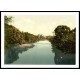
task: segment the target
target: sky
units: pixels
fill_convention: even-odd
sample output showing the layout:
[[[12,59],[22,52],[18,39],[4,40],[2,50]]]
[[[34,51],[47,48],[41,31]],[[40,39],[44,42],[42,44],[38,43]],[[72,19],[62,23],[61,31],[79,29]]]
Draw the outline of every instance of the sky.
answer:
[[[76,16],[74,15],[11,15],[13,18],[12,26],[13,25],[21,31],[26,32],[27,32],[31,33],[35,35],[39,34],[43,34],[45,36],[49,35],[53,35],[53,33],[52,33],[57,26],[60,25],[67,25],[67,26],[71,28],[69,29],[72,29],[76,27]]]

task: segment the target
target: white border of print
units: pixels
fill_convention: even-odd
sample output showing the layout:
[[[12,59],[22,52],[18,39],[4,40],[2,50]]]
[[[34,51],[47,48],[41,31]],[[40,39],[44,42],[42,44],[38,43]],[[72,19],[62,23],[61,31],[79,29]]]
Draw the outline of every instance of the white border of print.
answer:
[[[79,66],[79,12],[1,12],[1,68],[78,68]],[[76,17],[76,64],[74,65],[11,65],[13,64],[8,65],[4,64],[4,15],[75,15]]]

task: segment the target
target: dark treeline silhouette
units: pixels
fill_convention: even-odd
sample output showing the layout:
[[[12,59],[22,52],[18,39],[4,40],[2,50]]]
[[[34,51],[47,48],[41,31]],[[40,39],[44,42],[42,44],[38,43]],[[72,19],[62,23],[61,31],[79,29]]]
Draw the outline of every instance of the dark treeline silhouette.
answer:
[[[75,37],[76,33],[76,28],[75,28],[72,30],[70,30],[70,28],[64,25],[58,25],[60,26],[56,26],[58,27],[54,30],[55,36],[54,36],[49,39],[52,45],[53,45],[57,46],[55,47],[61,50],[65,53],[73,53],[74,55],[75,51],[75,47],[76,41],[75,43],[76,39]]]

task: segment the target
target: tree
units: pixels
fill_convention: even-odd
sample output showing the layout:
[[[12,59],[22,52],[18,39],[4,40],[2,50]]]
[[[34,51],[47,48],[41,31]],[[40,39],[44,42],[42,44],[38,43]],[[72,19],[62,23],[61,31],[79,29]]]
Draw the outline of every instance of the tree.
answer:
[[[25,42],[25,41],[21,32],[16,28],[14,26],[8,25],[8,26],[7,28],[5,24],[5,41],[7,42],[4,42],[8,44],[6,45],[8,45],[21,44]]]
[[[27,43],[32,43],[38,40],[36,35],[31,34],[27,32],[22,32],[24,39]]]
[[[57,35],[57,38],[61,40],[61,39],[64,35],[65,38],[66,36],[70,31],[70,28],[64,25],[61,25],[57,26],[58,27],[54,30],[56,37]]]
[[[14,17],[10,16],[11,17],[4,16],[4,23],[6,24],[10,24],[8,23],[12,22],[12,18]]]
[[[70,30],[70,28],[64,25],[58,25],[60,26],[56,26],[58,27],[54,30],[55,34],[54,38],[51,40],[52,45],[54,45],[58,48],[65,52],[70,53],[75,53],[75,40],[76,28],[72,30]]]
[[[9,21],[10,23],[12,21],[12,17],[9,17],[5,16],[4,19],[4,24],[5,30],[4,28],[5,31],[4,32],[5,36],[4,34],[5,38],[5,41],[4,39],[5,43],[5,47],[10,47],[12,45],[25,43],[25,42],[24,38],[22,34],[18,29],[11,25],[9,25]]]

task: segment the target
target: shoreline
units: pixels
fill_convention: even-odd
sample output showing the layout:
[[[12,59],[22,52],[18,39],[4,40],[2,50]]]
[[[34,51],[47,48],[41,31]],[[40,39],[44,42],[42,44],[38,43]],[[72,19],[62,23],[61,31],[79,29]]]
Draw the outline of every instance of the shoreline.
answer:
[[[24,44],[18,45],[18,47],[23,48],[25,47],[30,48],[34,46],[31,42],[31,44],[26,44],[28,43]]]

